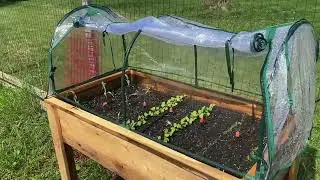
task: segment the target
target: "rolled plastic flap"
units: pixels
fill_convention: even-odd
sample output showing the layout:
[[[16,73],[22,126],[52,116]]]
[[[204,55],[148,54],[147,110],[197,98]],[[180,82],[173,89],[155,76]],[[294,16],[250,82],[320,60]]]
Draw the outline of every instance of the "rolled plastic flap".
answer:
[[[172,16],[164,16],[157,18],[151,16],[140,19],[134,22],[128,23],[113,23],[109,21],[105,21],[105,22],[85,16],[86,17],[81,18],[80,23],[84,27],[100,31],[104,31],[115,34],[120,35],[126,34],[132,32],[138,32],[140,29],[144,35],[148,36],[170,43],[180,45],[194,46],[195,45],[203,47],[218,48],[224,48],[226,41],[231,40],[231,47],[238,51],[245,53],[253,53],[258,52],[251,46],[254,40],[254,36],[259,32],[242,32],[238,34],[228,32],[218,29],[180,18]]]

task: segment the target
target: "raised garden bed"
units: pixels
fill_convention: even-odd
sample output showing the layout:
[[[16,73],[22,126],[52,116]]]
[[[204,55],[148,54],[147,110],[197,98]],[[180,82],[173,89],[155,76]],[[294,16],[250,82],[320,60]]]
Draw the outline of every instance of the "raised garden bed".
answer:
[[[220,164],[228,169],[235,169],[245,174],[249,171],[255,163],[251,156],[257,151],[258,137],[258,130],[259,120],[261,113],[261,108],[258,104],[240,99],[231,97],[205,90],[196,89],[191,86],[139,72],[132,71],[127,71],[127,85],[125,91],[127,107],[127,122],[123,121],[123,114],[122,110],[123,104],[120,84],[121,74],[119,73],[83,86],[66,91],[57,96],[61,99],[73,103],[84,109],[112,122],[143,135],[156,141],[171,145],[182,151],[209,162]]]
[[[126,88],[127,104],[128,108],[127,112],[128,122],[123,122],[123,114],[121,111],[122,104],[121,91],[121,87],[116,87],[102,94],[93,94],[88,98],[82,98],[78,96],[78,103],[97,114],[106,119],[122,125],[129,129],[137,131],[149,137],[163,141],[195,154],[195,155],[204,157],[212,161],[245,173],[256,163],[249,157],[252,152],[257,149],[258,139],[258,131],[259,119],[248,114],[240,111],[224,108],[218,105],[212,104],[208,117],[205,113],[202,121],[197,113],[195,121],[191,122],[189,117],[192,113],[197,112],[204,107],[210,107],[209,100],[203,101],[195,99],[191,96],[178,94],[173,92],[167,93],[161,92],[153,88],[149,88],[137,83],[133,77]],[[176,97],[180,98],[175,107],[167,107],[167,101],[170,99],[175,100]],[[143,120],[138,120],[140,116],[146,118]],[[185,120],[184,125],[180,122],[183,118]],[[68,98],[73,101],[73,96]],[[100,88],[104,89],[102,83]],[[109,86],[106,82],[104,86]],[[188,122],[185,117],[189,118]]]
[[[255,31],[233,33],[174,16],[146,17],[132,23],[109,8],[88,5],[77,8],[69,13],[59,22],[52,39],[49,54],[49,96],[45,100],[61,174],[69,180],[74,169],[70,147],[74,148],[127,179],[226,179],[246,178],[265,179],[282,179],[289,172],[289,177],[295,177],[296,166],[294,161],[303,150],[311,131],[315,97],[315,65],[318,46],[313,26],[305,20]]]
[[[122,106],[120,86],[121,73],[117,73],[63,92],[45,100],[56,150],[57,156],[62,177],[76,177],[72,151],[70,146],[76,149],[90,158],[96,160],[105,167],[115,172],[124,178],[135,177],[141,179],[151,179],[173,178],[179,176],[189,179],[229,179],[240,178],[246,174],[254,175],[256,167],[253,156],[257,149],[258,137],[258,126],[261,115],[261,106],[256,103],[206,90],[195,88],[185,84],[130,70],[126,73],[129,77],[131,86],[126,88],[127,95],[132,95],[128,100],[130,107],[127,112],[127,119],[133,119],[136,123],[138,117],[166,102],[173,97],[180,99],[178,103],[170,110],[170,108],[160,115],[147,115],[146,122],[132,128],[132,121],[124,122],[120,111]],[[184,127],[181,120],[185,117],[191,118],[195,110],[201,110],[204,106],[206,110],[211,109],[209,114],[204,114],[203,119],[198,114],[194,121]],[[290,169],[290,177],[295,177],[297,169]],[[234,172],[233,168],[242,172],[242,176]],[[175,132],[171,134],[171,127],[175,127]],[[166,133],[169,140],[165,141]],[[181,129],[176,125],[181,124]],[[103,81],[107,86],[103,87]]]

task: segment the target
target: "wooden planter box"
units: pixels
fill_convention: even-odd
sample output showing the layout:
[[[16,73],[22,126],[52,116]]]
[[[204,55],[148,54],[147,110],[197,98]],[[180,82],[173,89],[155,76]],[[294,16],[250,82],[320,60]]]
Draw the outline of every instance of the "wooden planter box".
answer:
[[[104,119],[78,108],[55,97],[48,97],[44,102],[48,115],[51,130],[62,179],[76,179],[77,177],[74,164],[72,148],[75,149],[126,179],[185,179],[238,179],[227,173],[196,160],[147,138]],[[157,90],[166,92],[171,91],[177,93],[182,92],[198,100],[216,104],[222,107],[244,112],[254,116],[260,117],[262,110],[261,105],[237,98],[214,92],[201,89],[197,89],[191,86],[173,81],[130,70],[126,73],[143,85]],[[117,73],[72,89],[79,97],[90,94],[101,93],[101,88],[97,88],[101,83],[102,80],[110,86],[119,86],[121,74]],[[296,173],[296,169],[291,169],[289,177],[294,177]],[[255,171],[255,165],[247,174],[254,175]],[[67,96],[69,92],[62,92],[61,96]]]

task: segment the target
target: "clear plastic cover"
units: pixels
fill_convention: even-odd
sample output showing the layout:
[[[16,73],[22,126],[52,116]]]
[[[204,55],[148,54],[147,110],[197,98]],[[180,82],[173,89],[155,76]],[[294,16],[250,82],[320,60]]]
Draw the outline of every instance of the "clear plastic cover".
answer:
[[[113,71],[121,68],[123,64],[124,52],[123,42],[121,37],[110,34],[103,35],[103,33],[83,28],[77,28],[70,33],[61,41],[57,47],[52,50],[52,57],[53,65],[56,69],[54,73],[55,87],[58,90],[63,89],[78,84],[105,73]]]
[[[146,72],[163,77],[187,83],[187,84],[196,85],[196,77],[195,73],[197,70],[197,76],[198,86],[204,88],[235,95],[252,100],[261,102],[260,74],[260,70],[263,64],[266,53],[263,53],[258,56],[247,56],[242,53],[235,53],[234,62],[234,71],[235,87],[232,93],[230,82],[230,78],[226,61],[225,48],[220,48],[196,47],[196,51],[194,46],[183,46],[172,44],[144,35],[140,35],[132,49],[129,59],[129,68]],[[195,50],[197,54],[197,69],[195,63]],[[130,35],[132,38],[133,34]]]
[[[96,29],[119,35],[127,34],[128,33],[141,31],[145,35],[164,41],[171,44],[192,46],[195,45],[202,47],[219,48],[224,48],[227,40],[231,40],[231,46],[236,50],[245,53],[256,53],[252,48],[252,43],[254,35],[260,32],[242,32],[238,34],[233,33],[225,31],[190,21],[185,22],[181,19],[173,16],[162,16],[158,18],[154,17],[148,17],[140,19],[134,22],[128,23],[117,23],[98,21],[90,17],[84,16],[79,22],[82,26],[91,29]]]
[[[115,12],[108,8],[104,8],[90,5],[91,6],[84,6],[75,9],[69,13],[61,20],[57,26],[51,42],[51,47],[53,48],[65,37],[75,28],[75,23],[78,22],[82,22],[83,19],[86,19],[88,21],[95,22],[95,26],[94,30],[99,31],[103,31],[104,27],[100,25],[102,25],[109,24],[115,22],[127,22],[127,19],[126,19],[120,15],[115,13]]]
[[[275,157],[271,169],[271,177],[277,172],[282,169],[289,167],[294,160],[302,151],[305,147],[310,134],[315,107],[316,69],[316,47],[317,43],[315,33],[312,26],[309,24],[304,24],[299,27],[295,31],[289,40],[283,44],[279,55],[276,69],[274,72],[276,77],[271,80],[273,85],[269,87],[272,94],[271,99],[271,104],[273,107],[273,116],[275,143]]]
[[[268,176],[272,177],[282,169],[288,167],[304,148],[311,131],[313,114],[315,106],[316,49],[317,43],[315,33],[312,26],[305,21],[273,27],[251,32],[232,33],[174,16],[148,17],[130,23],[124,18],[108,8],[100,8],[92,6],[84,6],[69,13],[58,25],[52,40],[50,52],[50,69],[53,74],[52,82],[54,90],[60,90],[115,71],[120,71],[125,61],[125,56],[131,48],[128,60],[128,68],[134,69],[159,76],[193,85],[197,87],[210,89],[263,103],[268,110],[261,119],[267,122],[271,122],[271,127],[267,126],[264,130],[271,131],[272,142],[268,141],[266,147],[274,144],[274,154],[273,161],[269,162],[267,158],[268,152],[266,148],[265,159],[270,167]],[[255,46],[257,35],[267,37],[273,29],[275,34],[269,41],[269,48],[262,48],[259,52]],[[262,90],[267,90],[268,96],[261,93],[261,81],[267,82]],[[136,36],[137,32],[141,32],[133,45],[132,38]]]

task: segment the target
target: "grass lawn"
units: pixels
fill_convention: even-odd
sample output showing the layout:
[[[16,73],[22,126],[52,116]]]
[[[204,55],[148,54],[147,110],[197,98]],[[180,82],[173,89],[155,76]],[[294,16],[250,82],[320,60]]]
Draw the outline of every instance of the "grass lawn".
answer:
[[[13,90],[0,85],[0,167],[0,175],[1,179],[9,180],[12,179],[55,179],[59,178],[59,174],[55,157],[52,141],[46,113],[40,109],[39,100],[35,98],[23,90],[19,89]],[[110,175],[99,165],[91,160],[80,158],[77,162],[76,166],[81,179],[108,179]]]
[[[318,32],[320,33],[320,0],[305,0],[301,1],[293,0],[283,0],[253,1],[244,0],[232,1],[231,6],[216,9],[203,5],[204,0],[108,0],[95,0],[92,2],[104,5],[108,5],[130,19],[135,19],[149,15],[173,14],[225,29],[236,31],[242,31],[262,28],[266,26],[293,21],[304,17],[313,22]],[[55,1],[45,0],[31,0],[27,1],[17,1],[10,3],[0,3],[0,71],[5,71],[43,89],[47,89],[47,54],[50,38],[54,29],[55,25],[64,14],[81,4],[81,0],[59,0]],[[13,90],[0,86],[0,178],[5,179],[56,179],[59,175],[56,165],[48,123],[45,112],[40,110],[38,101],[22,90]],[[299,175],[300,179],[320,179],[320,155],[318,151],[320,147],[320,110],[317,110],[312,137],[304,155]],[[76,165],[82,179],[105,179],[110,176],[96,163],[86,160],[79,160]]]

